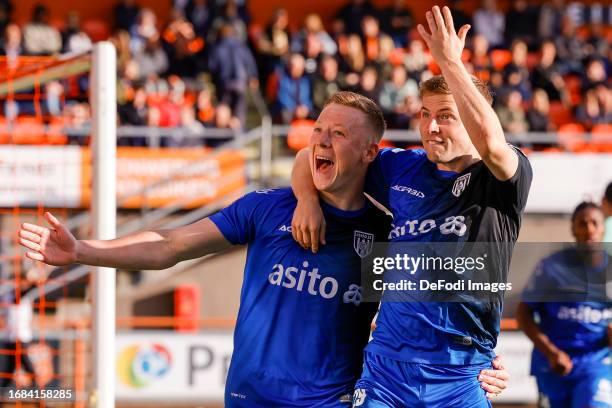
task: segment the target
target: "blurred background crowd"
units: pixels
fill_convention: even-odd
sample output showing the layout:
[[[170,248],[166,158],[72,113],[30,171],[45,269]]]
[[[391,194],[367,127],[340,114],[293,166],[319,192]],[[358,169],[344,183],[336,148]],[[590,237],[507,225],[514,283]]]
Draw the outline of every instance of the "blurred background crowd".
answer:
[[[108,39],[116,46],[118,58],[118,116],[121,125],[165,127],[183,127],[197,133],[209,128],[244,130],[251,127],[249,95],[255,92],[262,95],[275,123],[287,124],[316,118],[328,96],[339,90],[352,90],[368,96],[382,107],[390,128],[414,130],[420,107],[417,83],[439,72],[416,30],[416,18],[405,0],[393,0],[388,7],[380,9],[365,0],[350,0],[338,10],[331,21],[323,21],[318,14],[307,15],[303,21],[295,21],[286,9],[278,8],[265,26],[252,22],[246,0],[174,0],[169,21],[160,21],[151,9],[140,6],[137,0],[120,0],[114,7],[114,21],[105,24],[98,21],[81,24],[78,12],[71,12],[64,21],[51,21],[45,5],[35,5],[30,22],[20,25],[12,21],[13,0],[0,0],[0,51],[10,61],[16,57],[78,53],[91,49],[93,41]],[[603,7],[585,7],[579,17],[563,0],[552,0],[536,6],[525,0],[513,0],[507,10],[500,9],[494,0],[485,0],[475,12],[467,13],[462,0],[456,0],[450,3],[456,28],[466,23],[473,26],[462,58],[471,73],[489,82],[495,96],[495,108],[506,132],[555,132],[562,127],[577,132],[587,132],[612,122],[612,95],[609,78],[612,54],[612,31]],[[87,77],[49,82],[45,85],[42,109],[51,124],[56,116],[77,127],[88,122]],[[31,101],[6,100],[4,104],[4,120],[36,114]],[[147,138],[130,137],[120,143],[146,147]]]

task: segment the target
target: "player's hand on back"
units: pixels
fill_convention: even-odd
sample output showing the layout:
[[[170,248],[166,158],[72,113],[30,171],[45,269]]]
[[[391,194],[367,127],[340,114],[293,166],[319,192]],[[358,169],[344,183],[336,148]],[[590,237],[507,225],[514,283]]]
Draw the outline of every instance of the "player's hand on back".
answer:
[[[557,374],[563,376],[567,375],[571,372],[573,367],[573,363],[570,356],[566,353],[558,349],[557,351],[547,356],[551,369]]]
[[[488,370],[482,370],[479,375],[478,379],[481,383],[481,387],[487,392],[487,398],[491,399],[500,394],[507,388],[510,376],[503,363],[502,356],[496,356],[492,363],[492,369]]]
[[[417,30],[426,43],[434,59],[437,63],[441,63],[445,61],[461,61],[461,57],[465,44],[466,37],[470,27],[469,25],[462,26],[457,33],[454,28],[453,19],[449,8],[445,6],[441,10],[438,6],[434,6],[431,10],[426,13],[429,32],[419,23]]]
[[[294,212],[291,225],[293,238],[305,249],[311,249],[313,253],[318,252],[319,246],[325,244],[325,237],[326,225],[322,210],[318,201],[299,200]]]
[[[76,252],[77,242],[75,238],[66,227],[59,222],[51,213],[47,212],[44,215],[47,222],[51,228],[41,226],[27,223],[23,223],[19,232],[19,241],[21,245],[28,249],[26,256],[31,259],[44,262],[50,265],[61,266],[70,264],[76,262]]]

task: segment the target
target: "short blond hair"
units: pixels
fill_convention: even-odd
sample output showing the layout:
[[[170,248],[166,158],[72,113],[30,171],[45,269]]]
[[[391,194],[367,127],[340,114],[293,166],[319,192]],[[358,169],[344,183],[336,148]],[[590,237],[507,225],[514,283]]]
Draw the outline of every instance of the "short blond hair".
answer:
[[[451,93],[447,83],[442,75],[438,75],[422,82],[419,86],[419,92],[421,99],[428,94],[434,94],[450,95]],[[493,97],[486,82],[483,81],[473,76],[471,76],[472,81],[478,90],[485,98],[490,105],[493,101]]]
[[[340,91],[331,95],[324,104],[325,107],[331,104],[337,104],[357,109],[364,113],[367,116],[369,125],[374,129],[374,139],[376,143],[380,142],[386,129],[386,123],[382,111],[376,103],[370,99],[362,95],[353,92],[345,91]]]

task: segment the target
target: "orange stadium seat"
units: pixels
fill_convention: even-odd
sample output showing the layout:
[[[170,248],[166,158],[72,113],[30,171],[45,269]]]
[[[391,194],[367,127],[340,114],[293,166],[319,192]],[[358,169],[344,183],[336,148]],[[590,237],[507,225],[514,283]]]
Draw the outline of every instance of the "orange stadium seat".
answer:
[[[388,140],[382,139],[378,144],[379,148],[395,148],[396,146],[394,143]]]
[[[499,71],[503,69],[506,65],[512,61],[512,55],[510,50],[498,49],[500,50],[492,50],[490,54],[492,64],[495,69]]]
[[[560,102],[551,102],[550,105],[549,117],[552,123],[559,127],[565,124],[571,123],[574,121],[574,117],[573,113],[571,109],[565,106]]]
[[[584,135],[586,130],[582,124],[576,123],[568,123],[560,126],[558,130],[558,135],[559,143],[567,150],[574,152],[581,152],[587,150],[588,146],[585,140]]]
[[[45,144],[46,140],[43,123],[41,117],[29,116],[17,117],[13,126],[12,133],[12,141],[16,144]]]
[[[600,152],[612,152],[612,124],[601,124],[594,126],[591,132],[591,139],[593,148]]]
[[[9,129],[9,125],[5,117],[0,117],[0,144],[7,144],[11,142],[11,137]]]
[[[289,129],[288,134],[287,143],[290,148],[295,151],[298,151],[305,147],[307,147],[311,136],[313,127],[315,122],[313,120],[305,119],[297,119],[292,122]]]
[[[54,117],[48,125],[46,133],[46,140],[48,144],[62,145],[68,143],[68,138],[64,129],[65,125],[65,120],[61,117]]]

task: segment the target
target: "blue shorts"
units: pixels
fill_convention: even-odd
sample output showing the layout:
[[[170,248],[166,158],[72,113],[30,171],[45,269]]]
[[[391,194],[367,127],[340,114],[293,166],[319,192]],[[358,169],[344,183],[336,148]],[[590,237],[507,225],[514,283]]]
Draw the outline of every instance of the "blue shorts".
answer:
[[[540,395],[540,406],[545,407],[547,406],[555,408],[612,408],[612,371],[610,365],[594,364],[583,369],[578,369],[567,376],[563,377],[553,373],[539,373],[535,374],[536,379]]]
[[[364,368],[361,378],[357,383],[353,399],[353,407],[366,408],[398,408],[402,407],[419,408],[490,408],[491,404],[477,378],[481,370],[492,368],[490,363],[484,364],[459,366],[449,365],[435,365],[411,363],[394,360],[371,352],[365,352],[364,363]]]

